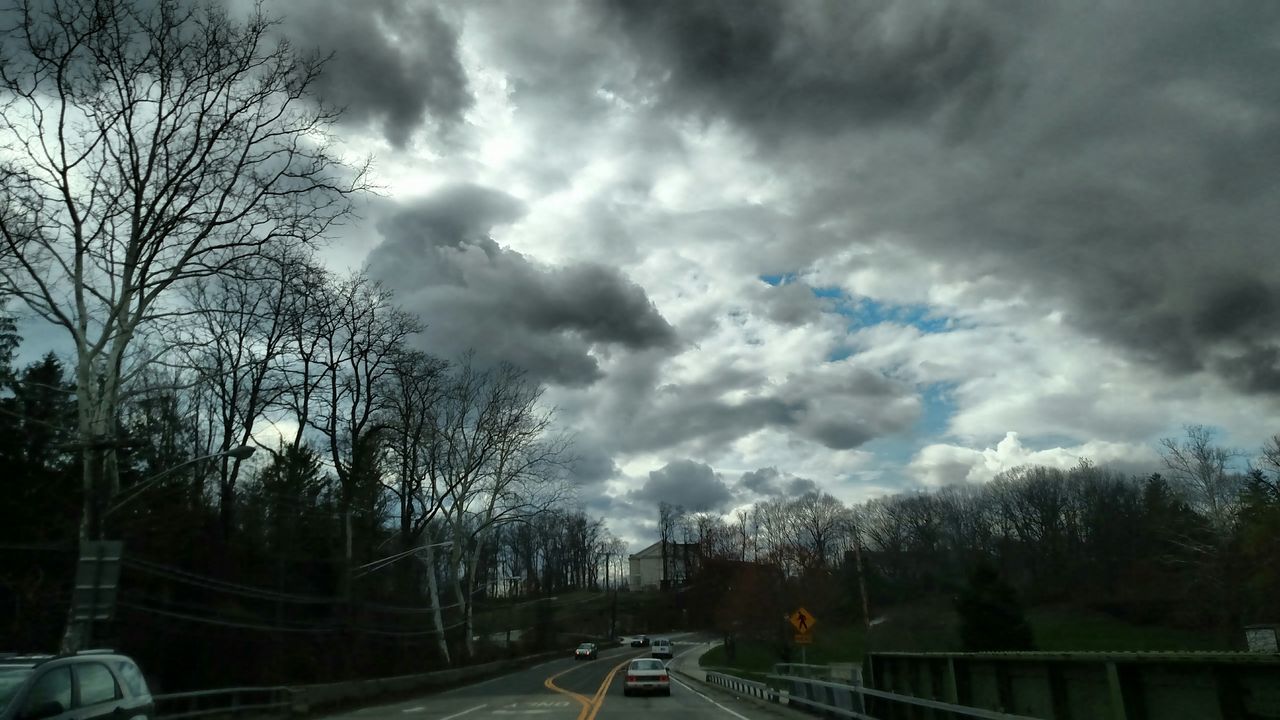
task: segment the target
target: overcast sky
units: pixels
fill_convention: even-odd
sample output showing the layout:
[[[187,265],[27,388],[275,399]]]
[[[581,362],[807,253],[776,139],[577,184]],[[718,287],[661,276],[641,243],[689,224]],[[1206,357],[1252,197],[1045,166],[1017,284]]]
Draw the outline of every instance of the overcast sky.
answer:
[[[384,194],[329,252],[336,265],[368,267],[429,323],[423,347],[447,357],[473,346],[481,358],[514,360],[547,382],[561,422],[577,432],[582,499],[592,511],[653,522],[657,500],[719,511],[816,487],[852,501],[904,488],[982,481],[1018,463],[1073,465],[1082,457],[1136,471],[1157,467],[1156,442],[1193,422],[1218,427],[1225,443],[1252,451],[1280,428],[1280,169],[1280,4],[1186,2],[1022,3],[619,0],[472,2],[277,2],[287,33],[336,53],[323,93],[349,108],[343,135],[353,151],[373,153]],[[614,525],[637,544],[650,540],[640,524]]]
[[[717,511],[820,487],[849,502],[902,489],[981,481],[1020,463],[1072,466],[1082,457],[1136,471],[1157,468],[1156,441],[1194,422],[1218,428],[1226,444],[1254,451],[1280,424],[1280,4],[1164,1],[1038,3],[634,0],[442,0],[271,0],[292,40],[336,53],[321,88],[324,99],[347,107],[341,137],[352,154],[372,153],[382,193],[326,252],[335,267],[367,267],[428,323],[422,347],[447,358],[473,347],[482,360],[511,359],[546,382],[561,423],[578,433],[580,497],[638,549],[651,541],[657,500]]]

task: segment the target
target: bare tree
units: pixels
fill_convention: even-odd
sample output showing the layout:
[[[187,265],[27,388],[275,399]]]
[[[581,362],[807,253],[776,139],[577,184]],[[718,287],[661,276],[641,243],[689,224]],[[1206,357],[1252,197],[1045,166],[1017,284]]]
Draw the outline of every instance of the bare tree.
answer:
[[[436,427],[438,460],[433,464],[435,475],[442,478],[450,498],[446,516],[454,534],[450,566],[462,569],[454,578],[455,596],[464,610],[468,656],[474,653],[472,629],[473,610],[472,596],[477,590],[479,564],[490,530],[509,523],[525,521],[558,504],[569,492],[558,471],[567,459],[568,441],[550,436],[552,414],[540,406],[542,390],[515,367],[504,365],[488,371],[478,371],[468,357],[457,366],[456,379],[441,406],[443,411]]]
[[[394,462],[393,475],[383,483],[397,500],[398,533],[401,549],[406,550],[413,546],[426,527],[442,508],[449,489],[442,491],[431,486],[427,469],[434,441],[432,415],[444,392],[449,367],[446,362],[417,351],[400,351],[393,360],[393,369],[387,389],[387,409],[392,436],[388,443],[388,451]]]
[[[801,566],[805,568],[827,568],[841,553],[848,540],[848,532],[851,526],[847,510],[839,500],[829,494],[814,491],[804,494],[788,503],[792,518],[794,538],[793,543],[800,557]]]
[[[1214,431],[1201,425],[1190,425],[1185,428],[1186,436],[1180,441],[1169,437],[1161,441],[1164,462],[1189,502],[1204,513],[1219,533],[1228,531],[1233,521],[1239,492],[1242,486],[1242,477],[1229,471],[1230,463],[1242,453],[1224,448],[1214,443]]]
[[[74,343],[79,435],[84,449],[81,537],[99,536],[101,507],[118,486],[115,454],[119,400],[131,374],[151,358],[131,356],[137,342],[163,320],[185,312],[170,291],[185,280],[223,273],[239,260],[276,241],[310,243],[349,212],[348,196],[363,186],[363,169],[349,169],[323,141],[337,115],[307,98],[323,64],[321,58],[300,56],[285,42],[270,43],[272,21],[255,11],[242,25],[211,3],[194,8],[176,0],[54,0],[40,3],[18,0],[0,21],[0,150],[0,292],[20,299],[30,311],[65,330]]]
[[[187,304],[198,313],[184,340],[186,365],[195,369],[215,430],[218,448],[245,445],[253,442],[255,428],[288,389],[280,364],[289,347],[289,320],[292,306],[299,301],[302,275],[310,260],[304,254],[287,248],[274,248],[260,256],[255,255],[238,264],[237,272],[194,280],[183,289]],[[236,490],[243,462],[238,458],[223,457],[218,464],[218,509],[222,541],[227,542],[233,533]]]
[[[392,427],[390,385],[395,375],[396,363],[406,338],[418,331],[421,323],[391,302],[391,293],[362,273],[356,273],[335,290],[336,304],[329,306],[328,333],[320,340],[321,389],[308,423],[327,440],[330,461],[341,488],[340,509],[344,516],[343,558],[350,569],[354,552],[355,514],[360,509],[364,527],[373,531],[382,519],[375,516],[375,506],[382,493],[379,463],[381,455],[382,432]],[[350,595],[350,573],[344,573],[344,595]]]

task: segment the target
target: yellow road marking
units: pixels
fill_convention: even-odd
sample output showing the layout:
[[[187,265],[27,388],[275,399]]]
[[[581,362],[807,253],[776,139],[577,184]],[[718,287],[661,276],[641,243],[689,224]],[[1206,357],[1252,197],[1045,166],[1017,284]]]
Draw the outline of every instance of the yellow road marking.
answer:
[[[576,720],[593,720],[601,707],[608,689],[619,671],[629,663],[632,658],[628,658],[612,668],[591,698],[576,692],[562,688],[555,684],[555,679],[579,668],[577,666],[566,669],[549,677],[544,680],[544,687],[561,694],[571,697],[577,701],[582,707]]]
[[[575,666],[555,674],[549,677],[544,680],[544,686],[552,691],[566,695],[576,700],[582,707],[579,713],[577,720],[585,720],[593,701],[585,696],[573,691],[562,688],[556,685],[554,681],[557,678],[573,670],[578,668]]]
[[[618,672],[629,663],[631,659],[629,658],[613,668],[606,677],[597,692],[595,696],[592,710],[585,720],[595,720],[596,716],[603,704],[607,691]]]

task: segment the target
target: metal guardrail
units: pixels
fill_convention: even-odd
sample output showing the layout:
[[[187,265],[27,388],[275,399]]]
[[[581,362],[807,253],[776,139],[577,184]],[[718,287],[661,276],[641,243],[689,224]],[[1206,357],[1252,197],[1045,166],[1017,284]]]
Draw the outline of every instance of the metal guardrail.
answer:
[[[872,697],[950,713],[955,716],[985,720],[1039,720],[1028,716],[1016,715],[920,698],[867,688],[861,685],[848,684],[792,675],[771,674],[767,678],[783,685],[789,691],[778,694],[789,704],[799,704],[822,713],[858,720],[879,720],[865,713],[865,698]]]
[[[736,676],[717,672],[709,671],[705,673],[707,682],[726,688],[738,693],[755,697],[772,702],[778,702],[778,692],[764,683],[748,680]]]
[[[293,690],[285,686],[273,687],[243,687],[167,694],[154,696],[157,720],[174,720],[221,715],[236,715],[245,713],[276,714],[289,714],[293,704]]]
[[[351,702],[369,701],[379,698],[474,679],[524,666],[528,663],[567,656],[567,652],[559,650],[527,656],[410,675],[297,686],[243,687],[154,695],[157,720],[186,720],[219,716],[251,715],[283,717],[293,715],[304,715],[315,710]]]

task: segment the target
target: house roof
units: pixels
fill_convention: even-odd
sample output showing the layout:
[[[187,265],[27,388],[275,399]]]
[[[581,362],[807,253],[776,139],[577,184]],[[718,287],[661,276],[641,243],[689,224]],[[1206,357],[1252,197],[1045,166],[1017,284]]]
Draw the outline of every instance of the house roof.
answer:
[[[629,555],[631,559],[662,558],[662,541],[658,541],[636,553]],[[697,543],[681,543],[667,542],[668,551],[671,552],[679,548],[687,547],[692,548],[696,547]]]

